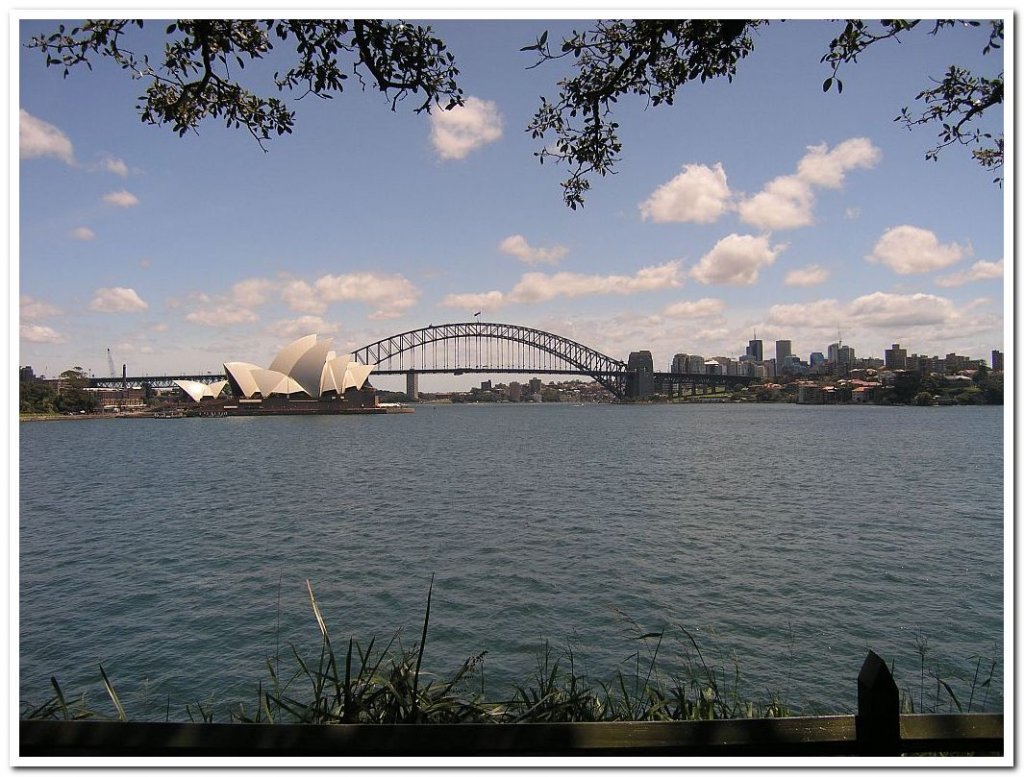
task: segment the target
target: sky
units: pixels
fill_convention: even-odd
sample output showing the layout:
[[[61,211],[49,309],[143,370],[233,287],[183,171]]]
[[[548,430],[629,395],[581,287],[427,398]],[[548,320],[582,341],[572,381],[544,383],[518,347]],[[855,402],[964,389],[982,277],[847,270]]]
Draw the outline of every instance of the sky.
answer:
[[[685,84],[672,106],[649,107],[641,98],[623,98],[614,111],[624,149],[614,175],[594,179],[583,208],[573,212],[561,199],[567,168],[535,157],[543,144],[525,130],[542,97],[555,98],[566,61],[534,66],[535,54],[520,51],[546,29],[553,42],[594,17],[474,19],[466,13],[403,18],[431,26],[455,55],[466,106],[416,115],[412,99],[392,110],[385,96],[355,84],[333,100],[290,99],[297,113],[294,133],[259,146],[248,133],[211,121],[185,136],[140,122],[135,102],[144,87],[107,60],[64,76],[28,47],[12,52],[20,146],[14,169],[19,363],[51,376],[76,365],[99,377],[109,375],[108,357],[131,375],[219,373],[228,360],[268,364],[280,346],[309,333],[332,337],[339,354],[422,325],[474,320],[539,327],[625,361],[631,351],[651,350],[656,369],[667,370],[675,353],[739,357],[755,335],[771,359],[776,339],[788,339],[802,359],[840,339],[862,357],[880,357],[893,342],[914,353],[990,359],[991,350],[1006,350],[1011,278],[1006,200],[1010,195],[959,146],[925,160],[938,138],[933,127],[906,128],[893,119],[953,63],[991,74],[1002,71],[1002,51],[983,56],[985,29],[911,33],[871,48],[842,72],[844,91],[821,89],[830,70],[819,62],[840,25],[811,18],[776,21],[755,33],[755,47],[732,81]],[[11,22],[21,44],[68,21],[26,12]],[[467,388],[482,376],[422,377],[421,391]],[[131,42],[140,51],[159,51],[164,24],[153,21]],[[286,65],[287,47],[278,46],[263,68],[246,69],[253,79]],[[402,389],[402,380],[380,377],[375,386]],[[266,79],[260,91],[277,93]]]

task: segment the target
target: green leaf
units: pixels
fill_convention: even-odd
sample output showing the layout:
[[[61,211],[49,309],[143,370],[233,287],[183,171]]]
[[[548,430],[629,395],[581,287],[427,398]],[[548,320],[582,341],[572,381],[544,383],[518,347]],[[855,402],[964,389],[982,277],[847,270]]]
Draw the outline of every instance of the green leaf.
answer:
[[[834,79],[830,77],[823,82],[823,88],[822,86],[824,92],[828,92],[831,87]]]

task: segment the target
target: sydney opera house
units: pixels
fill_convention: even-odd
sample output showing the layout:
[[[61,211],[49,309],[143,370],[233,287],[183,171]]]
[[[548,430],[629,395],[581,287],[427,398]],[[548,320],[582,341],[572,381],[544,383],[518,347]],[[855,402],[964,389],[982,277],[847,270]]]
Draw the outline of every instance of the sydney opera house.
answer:
[[[227,380],[212,384],[179,385],[193,400],[200,402],[207,397],[218,398],[226,384],[230,386],[232,396],[223,401],[223,411],[230,415],[367,413],[384,411],[378,407],[375,389],[367,382],[372,366],[359,363],[346,356],[339,356],[331,349],[331,338],[319,339],[315,333],[301,338],[284,347],[266,368],[246,362],[228,362],[223,365]]]

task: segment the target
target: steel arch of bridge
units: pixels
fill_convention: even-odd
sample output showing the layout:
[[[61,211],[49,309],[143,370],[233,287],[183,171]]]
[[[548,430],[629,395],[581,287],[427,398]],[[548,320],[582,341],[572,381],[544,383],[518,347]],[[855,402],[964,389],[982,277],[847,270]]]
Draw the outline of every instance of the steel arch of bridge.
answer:
[[[535,372],[589,375],[619,398],[625,396],[627,364],[570,339],[541,330],[503,323],[465,322],[429,326],[391,336],[353,351],[353,357],[364,364],[375,365],[374,374],[391,374],[415,372]]]

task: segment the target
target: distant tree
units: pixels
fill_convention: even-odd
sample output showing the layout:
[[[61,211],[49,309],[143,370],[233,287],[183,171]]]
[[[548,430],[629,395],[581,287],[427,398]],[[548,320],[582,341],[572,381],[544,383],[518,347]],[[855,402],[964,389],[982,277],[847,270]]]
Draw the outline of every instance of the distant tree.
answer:
[[[83,368],[75,367],[60,373],[60,385],[54,405],[57,412],[92,412],[96,409],[97,403],[95,396],[86,390],[90,379]]]
[[[921,391],[914,398],[914,404],[918,406],[928,406],[934,404],[934,399],[933,395],[925,391]]]
[[[93,57],[110,58],[134,78],[149,82],[138,106],[142,122],[169,126],[181,136],[209,118],[223,120],[227,126],[246,129],[262,146],[271,136],[292,133],[295,115],[280,98],[256,95],[231,72],[266,56],[277,42],[293,46],[298,59],[287,71],[274,73],[275,88],[328,99],[343,92],[350,71],[363,89],[369,84],[390,97],[392,110],[409,95],[417,95],[416,112],[429,112],[435,107],[447,110],[463,104],[455,58],[431,28],[385,20],[206,20],[177,20],[164,28],[167,39],[161,57],[128,49],[128,34],[143,26],[143,20],[91,20],[78,27],[35,37],[27,45],[46,54],[46,65],[62,67],[65,78],[76,65],[90,67]],[[543,99],[527,129],[545,145],[535,156],[568,164],[570,177],[562,183],[564,202],[574,209],[581,207],[593,173],[603,177],[613,171],[622,149],[612,111],[619,99],[633,94],[655,106],[674,104],[679,88],[690,82],[734,77],[739,63],[754,49],[752,31],[769,26],[769,20],[645,19],[595,22],[591,29],[573,33],[552,49],[546,31],[521,51],[537,53],[537,64],[571,57],[575,74],[559,82],[558,99]],[[939,124],[939,143],[925,154],[931,160],[952,143],[975,146],[971,155],[988,170],[1000,171],[1003,160],[1003,136],[978,129],[977,119],[1003,102],[1003,71],[981,76],[952,64],[941,81],[915,96],[924,107],[919,113],[905,107],[896,119],[908,126]],[[925,24],[919,20],[846,20],[820,60],[831,70],[822,87],[842,92],[841,67],[858,59],[869,47],[910,33]],[[1002,48],[1003,20],[989,20],[990,34],[983,54]],[[940,20],[926,23],[932,35],[952,28],[981,25],[976,21]]]
[[[915,372],[896,372],[892,389],[892,398],[896,403],[907,404],[911,403],[919,391],[921,384],[921,376]]]

